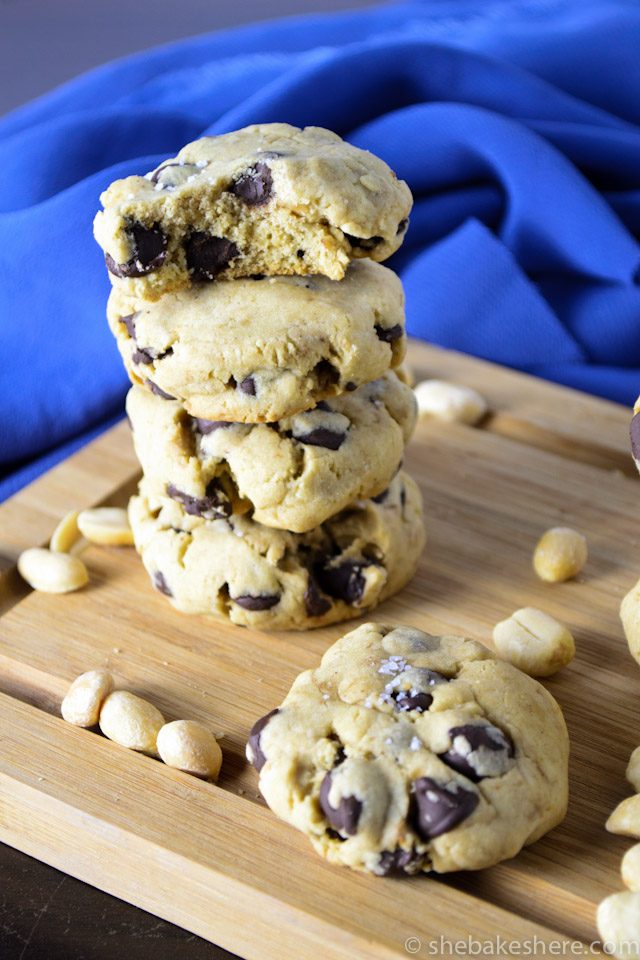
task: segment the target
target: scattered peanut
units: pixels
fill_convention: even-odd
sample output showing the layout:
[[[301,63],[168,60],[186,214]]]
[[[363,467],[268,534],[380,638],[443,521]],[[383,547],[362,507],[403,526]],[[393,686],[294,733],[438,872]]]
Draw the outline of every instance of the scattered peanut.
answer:
[[[626,887],[633,891],[640,891],[640,842],[631,847],[625,854],[622,859],[621,866],[621,873],[623,881]]]
[[[65,553],[58,553],[42,548],[30,548],[23,552],[18,559],[18,571],[23,578],[35,590],[50,593],[67,593],[83,587],[88,581],[88,574],[84,563],[78,558]]]
[[[640,893],[625,891],[610,895],[598,905],[596,918],[598,931],[602,941],[603,948],[608,955],[625,960],[640,956]]]
[[[122,508],[103,507],[83,511],[78,515],[77,522],[81,533],[90,541],[97,544],[115,546],[133,545],[133,535],[130,527],[126,510]]]
[[[493,635],[494,644],[498,655],[531,676],[548,676],[556,672],[571,661],[575,654],[575,641],[569,630],[549,615],[537,609],[528,607],[516,611],[507,619],[494,626]]]
[[[82,674],[74,680],[61,704],[61,712],[64,719],[68,722],[81,727],[92,727],[98,723],[101,708],[104,701],[114,688],[113,676],[106,670],[93,670]]]
[[[556,527],[546,531],[538,542],[533,555],[533,566],[538,577],[544,581],[553,583],[565,581],[577,575],[583,568],[587,560],[587,542],[584,536],[577,531],[566,527]]]
[[[620,616],[630,652],[636,661],[640,663],[640,580],[635,585],[626,595],[622,601],[620,609]]]
[[[188,720],[177,720],[164,725],[158,733],[157,748],[161,759],[165,764],[196,776],[212,780],[217,780],[222,762],[222,753],[215,737],[210,731],[197,722]]]
[[[633,837],[640,839],[640,794],[634,794],[620,802],[609,817],[605,825],[607,831],[615,834]]]
[[[458,422],[472,425],[477,423],[487,412],[488,406],[484,398],[473,389],[444,381],[436,380],[426,380],[418,384],[415,389],[420,419],[436,419],[451,422]]]
[[[54,552],[67,553],[76,552],[75,548],[79,544],[82,539],[77,523],[78,511],[70,511],[60,521],[56,527],[50,539],[50,550]]]
[[[631,753],[626,771],[626,778],[636,791],[640,793],[640,747],[638,747]]]
[[[126,747],[156,756],[158,732],[165,723],[163,716],[157,708],[140,697],[126,691],[116,691],[109,694],[102,705],[99,718],[100,729],[106,737]]]

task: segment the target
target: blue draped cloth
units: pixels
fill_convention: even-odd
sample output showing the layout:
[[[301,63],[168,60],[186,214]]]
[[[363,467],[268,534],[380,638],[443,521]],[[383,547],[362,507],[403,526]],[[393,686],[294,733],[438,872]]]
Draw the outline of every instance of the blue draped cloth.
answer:
[[[146,172],[189,140],[259,122],[279,121],[326,126],[385,159],[410,185],[416,202],[405,244],[389,264],[402,275],[407,295],[408,329],[413,335],[629,404],[640,389],[640,5],[623,0],[427,0],[335,15],[297,17],[194,38],[111,63],[80,77],[0,120],[0,500],[27,482],[121,415],[127,380],[103,316],[109,285],[102,256],[90,229],[100,193],[114,178]]]

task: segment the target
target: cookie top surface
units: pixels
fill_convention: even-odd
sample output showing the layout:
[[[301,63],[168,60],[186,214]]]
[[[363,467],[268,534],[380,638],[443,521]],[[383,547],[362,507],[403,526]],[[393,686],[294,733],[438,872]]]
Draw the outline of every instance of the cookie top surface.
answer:
[[[260,772],[260,790],[274,812],[307,834],[318,851],[332,861],[379,874],[480,869],[509,857],[556,825],[564,817],[567,801],[568,738],[562,714],[556,702],[539,683],[504,662],[476,642],[453,636],[430,636],[415,628],[367,623],[348,634],[327,650],[318,669],[302,673],[294,682],[282,705],[254,725],[247,749],[248,758]]]
[[[383,496],[402,459],[404,447],[415,425],[416,407],[413,391],[390,372],[382,378],[274,424],[240,424],[191,418],[177,401],[165,401],[142,387],[132,387],[127,399],[127,410],[132,427],[135,448],[149,486],[158,495],[168,495],[183,503],[188,512],[212,519],[238,509],[249,512],[257,522],[295,532],[306,532],[358,499]]]
[[[188,514],[176,500],[150,495],[146,479],[141,483],[139,495],[130,501],[129,514],[136,546],[157,589],[169,596],[177,608],[189,613],[209,614],[239,624],[263,628],[304,629],[356,617],[402,588],[413,574],[425,542],[420,492],[412,478],[401,472],[394,478],[382,503],[362,499],[307,533],[297,534],[264,526],[241,514],[212,521]]]
[[[205,419],[247,422],[276,421],[314,406],[319,401],[378,378],[401,362],[407,345],[404,330],[404,297],[400,281],[389,269],[366,260],[352,264],[344,280],[338,283],[322,277],[282,277],[214,283],[167,296],[155,304],[146,304],[114,289],[108,301],[108,318],[131,379],[181,402],[191,415]]]
[[[220,277],[230,279],[262,272],[272,275],[321,273],[340,280],[350,260],[362,257],[383,261],[399,247],[406,231],[412,200],[410,190],[381,159],[346,142],[330,131],[315,127],[301,129],[281,123],[253,126],[220,136],[206,137],[189,144],[146,176],[132,176],[114,182],[100,197],[105,211],[96,216],[95,235],[104,250],[112,278],[152,299],[173,288]]]

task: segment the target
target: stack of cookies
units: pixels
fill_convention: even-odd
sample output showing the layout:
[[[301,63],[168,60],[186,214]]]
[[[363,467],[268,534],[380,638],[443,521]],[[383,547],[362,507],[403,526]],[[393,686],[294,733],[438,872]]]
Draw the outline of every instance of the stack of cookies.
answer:
[[[421,498],[415,482],[401,470],[403,451],[416,421],[414,393],[396,373],[405,352],[403,289],[397,277],[380,263],[401,245],[412,200],[408,187],[379,159],[325,130],[268,124],[194,142],[150,174],[117,181],[101,196],[104,209],[95,219],[95,236],[104,250],[113,287],[107,315],[132,383],[126,404],[144,477],[129,509],[136,546],[155,585],[182,611],[215,615],[243,625],[280,628],[309,628],[358,616],[402,588],[414,573],[424,542]]]

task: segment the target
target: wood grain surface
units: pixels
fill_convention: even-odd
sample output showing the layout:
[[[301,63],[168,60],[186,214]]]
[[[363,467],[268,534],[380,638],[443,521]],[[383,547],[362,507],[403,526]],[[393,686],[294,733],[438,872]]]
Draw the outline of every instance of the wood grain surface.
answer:
[[[381,880],[330,867],[314,854],[306,839],[273,816],[258,796],[256,775],[244,761],[244,742],[253,720],[279,703],[298,671],[316,664],[326,647],[345,630],[340,626],[304,633],[261,633],[180,615],[151,586],[133,550],[92,548],[86,554],[92,584],[76,594],[57,597],[34,593],[18,585],[13,564],[21,548],[46,541],[62,512],[89,503],[124,503],[139,472],[125,425],[119,426],[0,508],[0,560],[3,612],[0,624],[0,840],[248,958],[407,956],[406,939],[418,937],[422,957],[439,938],[577,940],[595,940],[594,908],[600,898],[620,887],[619,860],[628,843],[605,833],[603,821],[628,790],[623,777],[626,759],[638,742],[638,678],[622,635],[617,612],[621,597],[640,574],[640,552],[635,532],[640,486],[628,454],[629,410],[453,353],[413,344],[410,362],[419,377],[436,376],[475,386],[488,397],[492,411],[481,429],[422,422],[407,452],[406,465],[422,485],[429,539],[418,575],[402,594],[382,606],[373,617],[472,636],[490,645],[492,624],[522,605],[539,606],[565,622],[576,634],[578,657],[563,673],[545,683],[564,708],[572,742],[570,810],[564,824],[513,860],[480,873],[408,880]],[[101,664],[111,667],[122,685],[151,699],[169,718],[192,717],[223,733],[224,766],[218,785],[205,784],[60,720],[59,699],[74,675]],[[552,586],[538,582],[531,569],[531,551],[542,530],[557,523],[575,526],[587,536],[591,558],[579,580]]]

